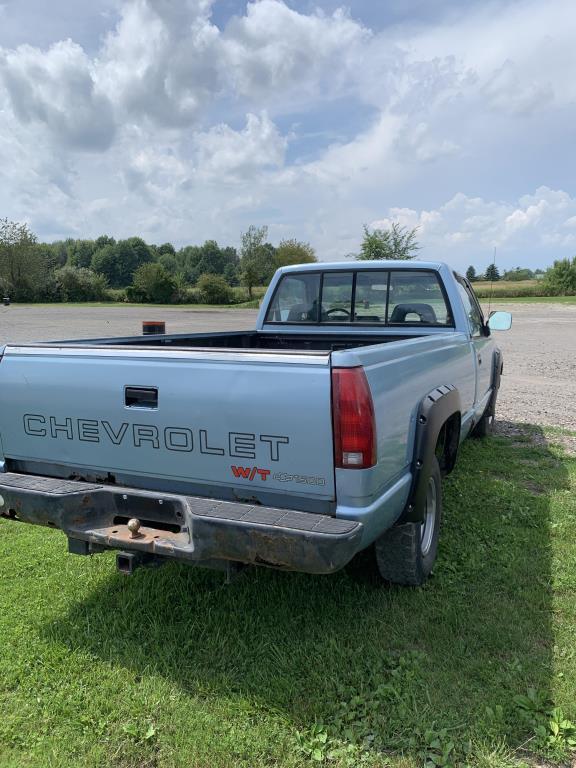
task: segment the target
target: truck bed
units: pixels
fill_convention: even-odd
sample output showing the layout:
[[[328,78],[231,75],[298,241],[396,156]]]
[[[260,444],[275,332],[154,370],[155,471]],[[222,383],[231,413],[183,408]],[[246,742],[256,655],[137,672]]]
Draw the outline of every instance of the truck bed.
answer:
[[[364,332],[348,333],[307,333],[303,332],[279,333],[266,333],[255,331],[199,334],[154,335],[82,340],[68,340],[60,343],[85,346],[89,344],[113,346],[148,347],[165,347],[193,349],[235,349],[278,351],[286,350],[295,351],[306,350],[324,352],[348,349],[416,338],[414,334],[408,335],[394,334],[368,335]]]

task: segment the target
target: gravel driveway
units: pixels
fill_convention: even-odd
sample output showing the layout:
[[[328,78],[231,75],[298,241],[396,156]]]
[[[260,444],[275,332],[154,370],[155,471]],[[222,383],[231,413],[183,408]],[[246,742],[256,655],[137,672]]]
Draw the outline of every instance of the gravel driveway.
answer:
[[[493,305],[494,309],[505,309],[513,313],[512,331],[494,334],[504,354],[504,375],[498,401],[497,413],[499,418],[515,422],[525,422],[562,427],[576,431],[576,305],[546,304],[523,304]]]
[[[544,304],[497,304],[492,308],[512,310],[514,320],[511,332],[495,334],[504,354],[505,374],[499,399],[498,415],[500,419],[515,422],[526,422],[576,429],[576,305]],[[75,338],[140,334],[142,320],[164,319],[167,324],[167,332],[198,332],[248,329],[254,327],[257,310],[219,310],[168,308],[143,308],[112,305],[108,307],[48,306],[14,306],[0,308],[0,342],[26,342],[42,339]]]

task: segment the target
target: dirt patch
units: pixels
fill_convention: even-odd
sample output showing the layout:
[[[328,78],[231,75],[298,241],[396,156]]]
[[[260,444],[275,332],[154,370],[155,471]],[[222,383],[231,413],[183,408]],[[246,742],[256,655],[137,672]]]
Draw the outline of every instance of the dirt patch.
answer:
[[[576,435],[557,433],[551,432],[546,436],[538,426],[520,422],[513,422],[505,420],[496,420],[494,427],[494,434],[501,435],[512,439],[512,446],[521,448],[530,445],[544,447],[552,445],[561,447],[565,452],[571,455],[576,455]],[[529,461],[523,461],[523,463],[529,463]]]
[[[539,485],[530,481],[524,481],[523,487],[533,495],[538,496],[545,494],[545,490]]]

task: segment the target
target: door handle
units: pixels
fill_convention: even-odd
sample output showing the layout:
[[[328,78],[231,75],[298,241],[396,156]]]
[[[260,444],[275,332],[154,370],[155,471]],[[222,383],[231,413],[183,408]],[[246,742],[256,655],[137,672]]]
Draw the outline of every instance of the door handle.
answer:
[[[482,363],[482,358],[480,354],[477,355],[478,364],[481,365]]]
[[[134,408],[157,409],[158,407],[158,387],[125,386],[125,406]]]

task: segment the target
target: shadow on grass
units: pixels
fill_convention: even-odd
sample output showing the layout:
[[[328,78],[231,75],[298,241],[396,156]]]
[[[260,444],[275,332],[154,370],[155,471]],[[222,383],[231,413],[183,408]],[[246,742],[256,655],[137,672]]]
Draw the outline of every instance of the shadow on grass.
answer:
[[[359,586],[342,573],[323,578],[253,569],[226,587],[220,574],[173,564],[156,571],[141,570],[130,580],[117,574],[65,617],[45,628],[49,637],[141,674],[162,675],[189,695],[248,699],[261,710],[281,711],[299,728],[322,720],[333,735],[362,740],[369,737],[376,748],[414,752],[426,729],[447,733],[464,750],[467,742],[506,743],[516,748],[529,734],[513,697],[534,688],[543,700],[551,694],[552,661],[550,520],[553,491],[568,486],[564,464],[537,427],[522,428],[512,437],[500,436],[464,443],[456,472],[445,482],[445,516],[439,561],[428,586],[415,590],[391,587],[375,589]]]

